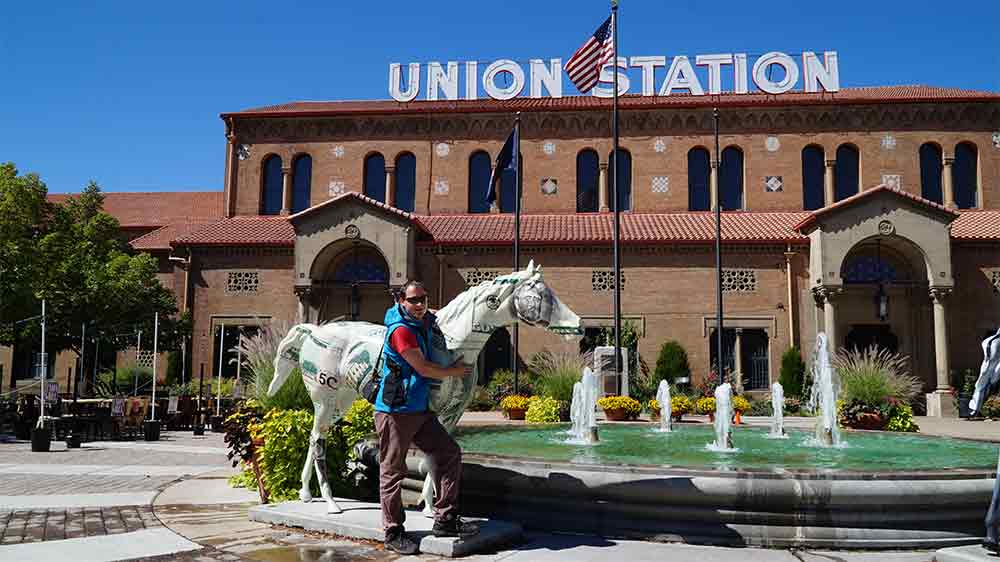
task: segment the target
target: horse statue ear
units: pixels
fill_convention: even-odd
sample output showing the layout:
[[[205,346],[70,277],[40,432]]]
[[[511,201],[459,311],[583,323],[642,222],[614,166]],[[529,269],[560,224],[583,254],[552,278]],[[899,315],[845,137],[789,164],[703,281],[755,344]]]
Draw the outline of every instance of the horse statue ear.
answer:
[[[531,260],[530,260],[528,265],[527,267],[527,271],[529,275],[534,273],[535,271],[535,267],[533,259]]]

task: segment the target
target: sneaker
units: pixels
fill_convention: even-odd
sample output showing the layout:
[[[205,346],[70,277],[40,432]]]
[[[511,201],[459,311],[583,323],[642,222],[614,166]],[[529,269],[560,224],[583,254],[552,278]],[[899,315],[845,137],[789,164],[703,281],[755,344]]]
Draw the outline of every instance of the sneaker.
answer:
[[[479,531],[479,527],[477,523],[466,521],[462,521],[458,516],[454,516],[447,519],[440,520],[436,520],[431,531],[435,537],[466,537],[476,535]]]
[[[410,555],[418,553],[418,547],[416,543],[408,537],[402,528],[386,530],[386,536],[384,544],[385,548],[390,551],[405,555]]]

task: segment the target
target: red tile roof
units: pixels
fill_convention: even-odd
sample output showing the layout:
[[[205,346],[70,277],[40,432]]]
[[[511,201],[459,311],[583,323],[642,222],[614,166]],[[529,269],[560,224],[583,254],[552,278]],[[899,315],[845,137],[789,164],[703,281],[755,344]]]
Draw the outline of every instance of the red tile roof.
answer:
[[[350,199],[355,199],[361,202],[400,216],[408,220],[414,219],[416,215],[412,213],[401,210],[358,192],[348,191],[331,199],[290,216],[289,219],[293,221],[300,217],[306,216],[311,214],[322,208],[328,207]]]
[[[209,223],[177,223],[159,228],[149,233],[132,240],[129,244],[133,249],[142,251],[163,250],[170,250],[172,241],[186,236],[206,226]]]
[[[207,246],[294,246],[294,229],[286,216],[237,216],[214,222],[172,241],[172,245]]]
[[[987,101],[1000,102],[1000,93],[919,85],[902,85],[852,88],[844,88],[835,93],[816,93],[792,92],[776,95],[762,93],[706,95],[675,94],[667,96],[626,95],[619,98],[619,107],[624,110],[670,108],[817,105],[967,101]],[[311,116],[366,114],[403,114],[503,112],[523,111],[528,112],[603,109],[610,109],[612,100],[590,96],[566,96],[561,98],[535,98],[519,97],[504,101],[487,98],[475,100],[418,100],[404,103],[391,100],[329,101],[299,101],[259,107],[230,113],[223,113],[221,117],[295,116]]]
[[[104,211],[116,218],[123,228],[164,226],[179,223],[205,223],[220,219],[224,215],[223,192],[105,192]],[[50,202],[61,203],[78,194],[50,194],[46,197]]]
[[[621,213],[621,242],[626,244],[678,242],[702,243],[714,240],[715,234],[714,214],[709,212],[680,212],[676,213]],[[613,235],[613,213],[588,213],[553,215],[523,215],[521,219],[521,242],[532,244],[578,244],[611,243]],[[478,214],[474,215],[457,215],[417,216],[417,220],[431,236],[427,243],[447,245],[487,245],[512,243],[514,217],[509,214]],[[793,230],[792,226],[804,218],[807,213],[757,212],[734,212],[722,214],[722,237],[724,241],[736,241],[756,243],[800,243],[808,240]]]
[[[959,218],[951,224],[951,238],[955,240],[1000,240],[1000,210],[964,210],[959,212]]]
[[[798,232],[814,223],[819,217],[846,207],[873,196],[878,193],[890,193],[910,200],[950,217],[952,221],[959,216],[957,212],[937,203],[897,188],[892,188],[882,183],[872,188],[863,190],[858,193],[833,204],[811,212],[800,222],[792,227]]]

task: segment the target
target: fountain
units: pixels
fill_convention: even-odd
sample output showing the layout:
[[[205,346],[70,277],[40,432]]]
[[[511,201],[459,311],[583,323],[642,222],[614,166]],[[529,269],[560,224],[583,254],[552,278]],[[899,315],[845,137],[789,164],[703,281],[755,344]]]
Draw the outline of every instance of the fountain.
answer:
[[[821,332],[817,334],[814,352],[812,371],[813,382],[807,407],[814,413],[818,413],[816,425],[816,439],[821,446],[828,447],[841,447],[841,440],[838,425],[836,400],[839,392],[839,381],[830,363],[826,334]]]
[[[776,439],[785,439],[788,437],[784,429],[783,411],[784,409],[784,393],[782,385],[778,382],[772,383],[772,394],[771,398],[773,415],[771,429],[769,437]]]
[[[570,412],[571,418],[571,426],[569,433],[573,436],[570,442],[581,443],[595,443],[599,442],[598,430],[596,422],[595,411],[596,403],[599,390],[599,383],[598,376],[588,367],[584,367],[581,381],[574,384],[573,395]]]
[[[671,424],[672,408],[670,390],[670,384],[665,380],[661,380],[658,387],[656,395],[656,399],[660,406],[660,421],[659,432],[671,432]]]
[[[706,449],[717,452],[735,452],[738,450],[733,447],[732,432],[732,406],[731,399],[732,391],[730,383],[726,383],[717,387],[714,393],[716,406],[716,410],[714,423],[715,437],[715,441],[706,446]]]

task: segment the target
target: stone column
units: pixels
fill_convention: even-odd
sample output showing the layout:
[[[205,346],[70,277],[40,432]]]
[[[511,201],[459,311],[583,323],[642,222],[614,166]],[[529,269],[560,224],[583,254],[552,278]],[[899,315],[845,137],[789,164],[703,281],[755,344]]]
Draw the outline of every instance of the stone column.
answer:
[[[609,162],[601,162],[599,165],[599,180],[598,207],[600,212],[606,212],[610,210],[608,194],[608,174]]]
[[[790,250],[790,245],[789,250],[784,253],[786,268],[787,305],[789,347],[796,345],[794,323],[794,309],[795,311],[793,286],[794,280],[792,259],[796,254]]]
[[[710,180],[710,203],[709,208],[714,211],[718,200],[718,186],[719,164],[718,160],[711,161]]]
[[[943,162],[942,177],[943,201],[944,205],[950,209],[956,208],[953,186],[953,171],[954,157],[944,157]]]
[[[835,186],[834,167],[837,160],[829,159],[825,159],[824,178],[824,206],[829,206],[835,202]]]
[[[385,166],[385,204],[394,207],[396,202],[395,191],[396,186],[395,175],[395,166]]]
[[[935,391],[926,395],[927,403],[927,415],[933,417],[955,417],[956,413],[949,384],[949,370],[947,332],[947,319],[944,301],[953,289],[947,287],[931,287],[930,296],[933,302],[934,336],[935,351],[936,385]]]
[[[311,287],[306,286],[304,287],[296,287],[294,290],[298,299],[297,312],[297,323],[305,323],[309,321],[309,314],[310,308],[309,303],[309,299],[311,292]]]
[[[224,199],[225,203],[224,216],[228,218],[234,215],[236,183],[236,172],[238,165],[238,152],[237,154],[238,141],[233,130],[231,118],[226,120],[227,136],[227,145],[225,161],[226,171],[224,181]]]
[[[823,330],[827,336],[828,350],[831,355],[835,353],[838,347],[838,343],[836,331],[836,311],[834,303],[835,298],[843,289],[839,287],[822,286],[813,288],[814,297],[818,304],[822,302],[824,322]]]
[[[281,215],[289,215],[291,207],[292,183],[291,167],[282,167],[282,181],[283,185],[282,190],[282,206],[280,212]]]
[[[734,358],[734,382],[735,386],[734,393],[742,391],[743,385],[742,345],[742,328],[737,328],[735,331]]]

